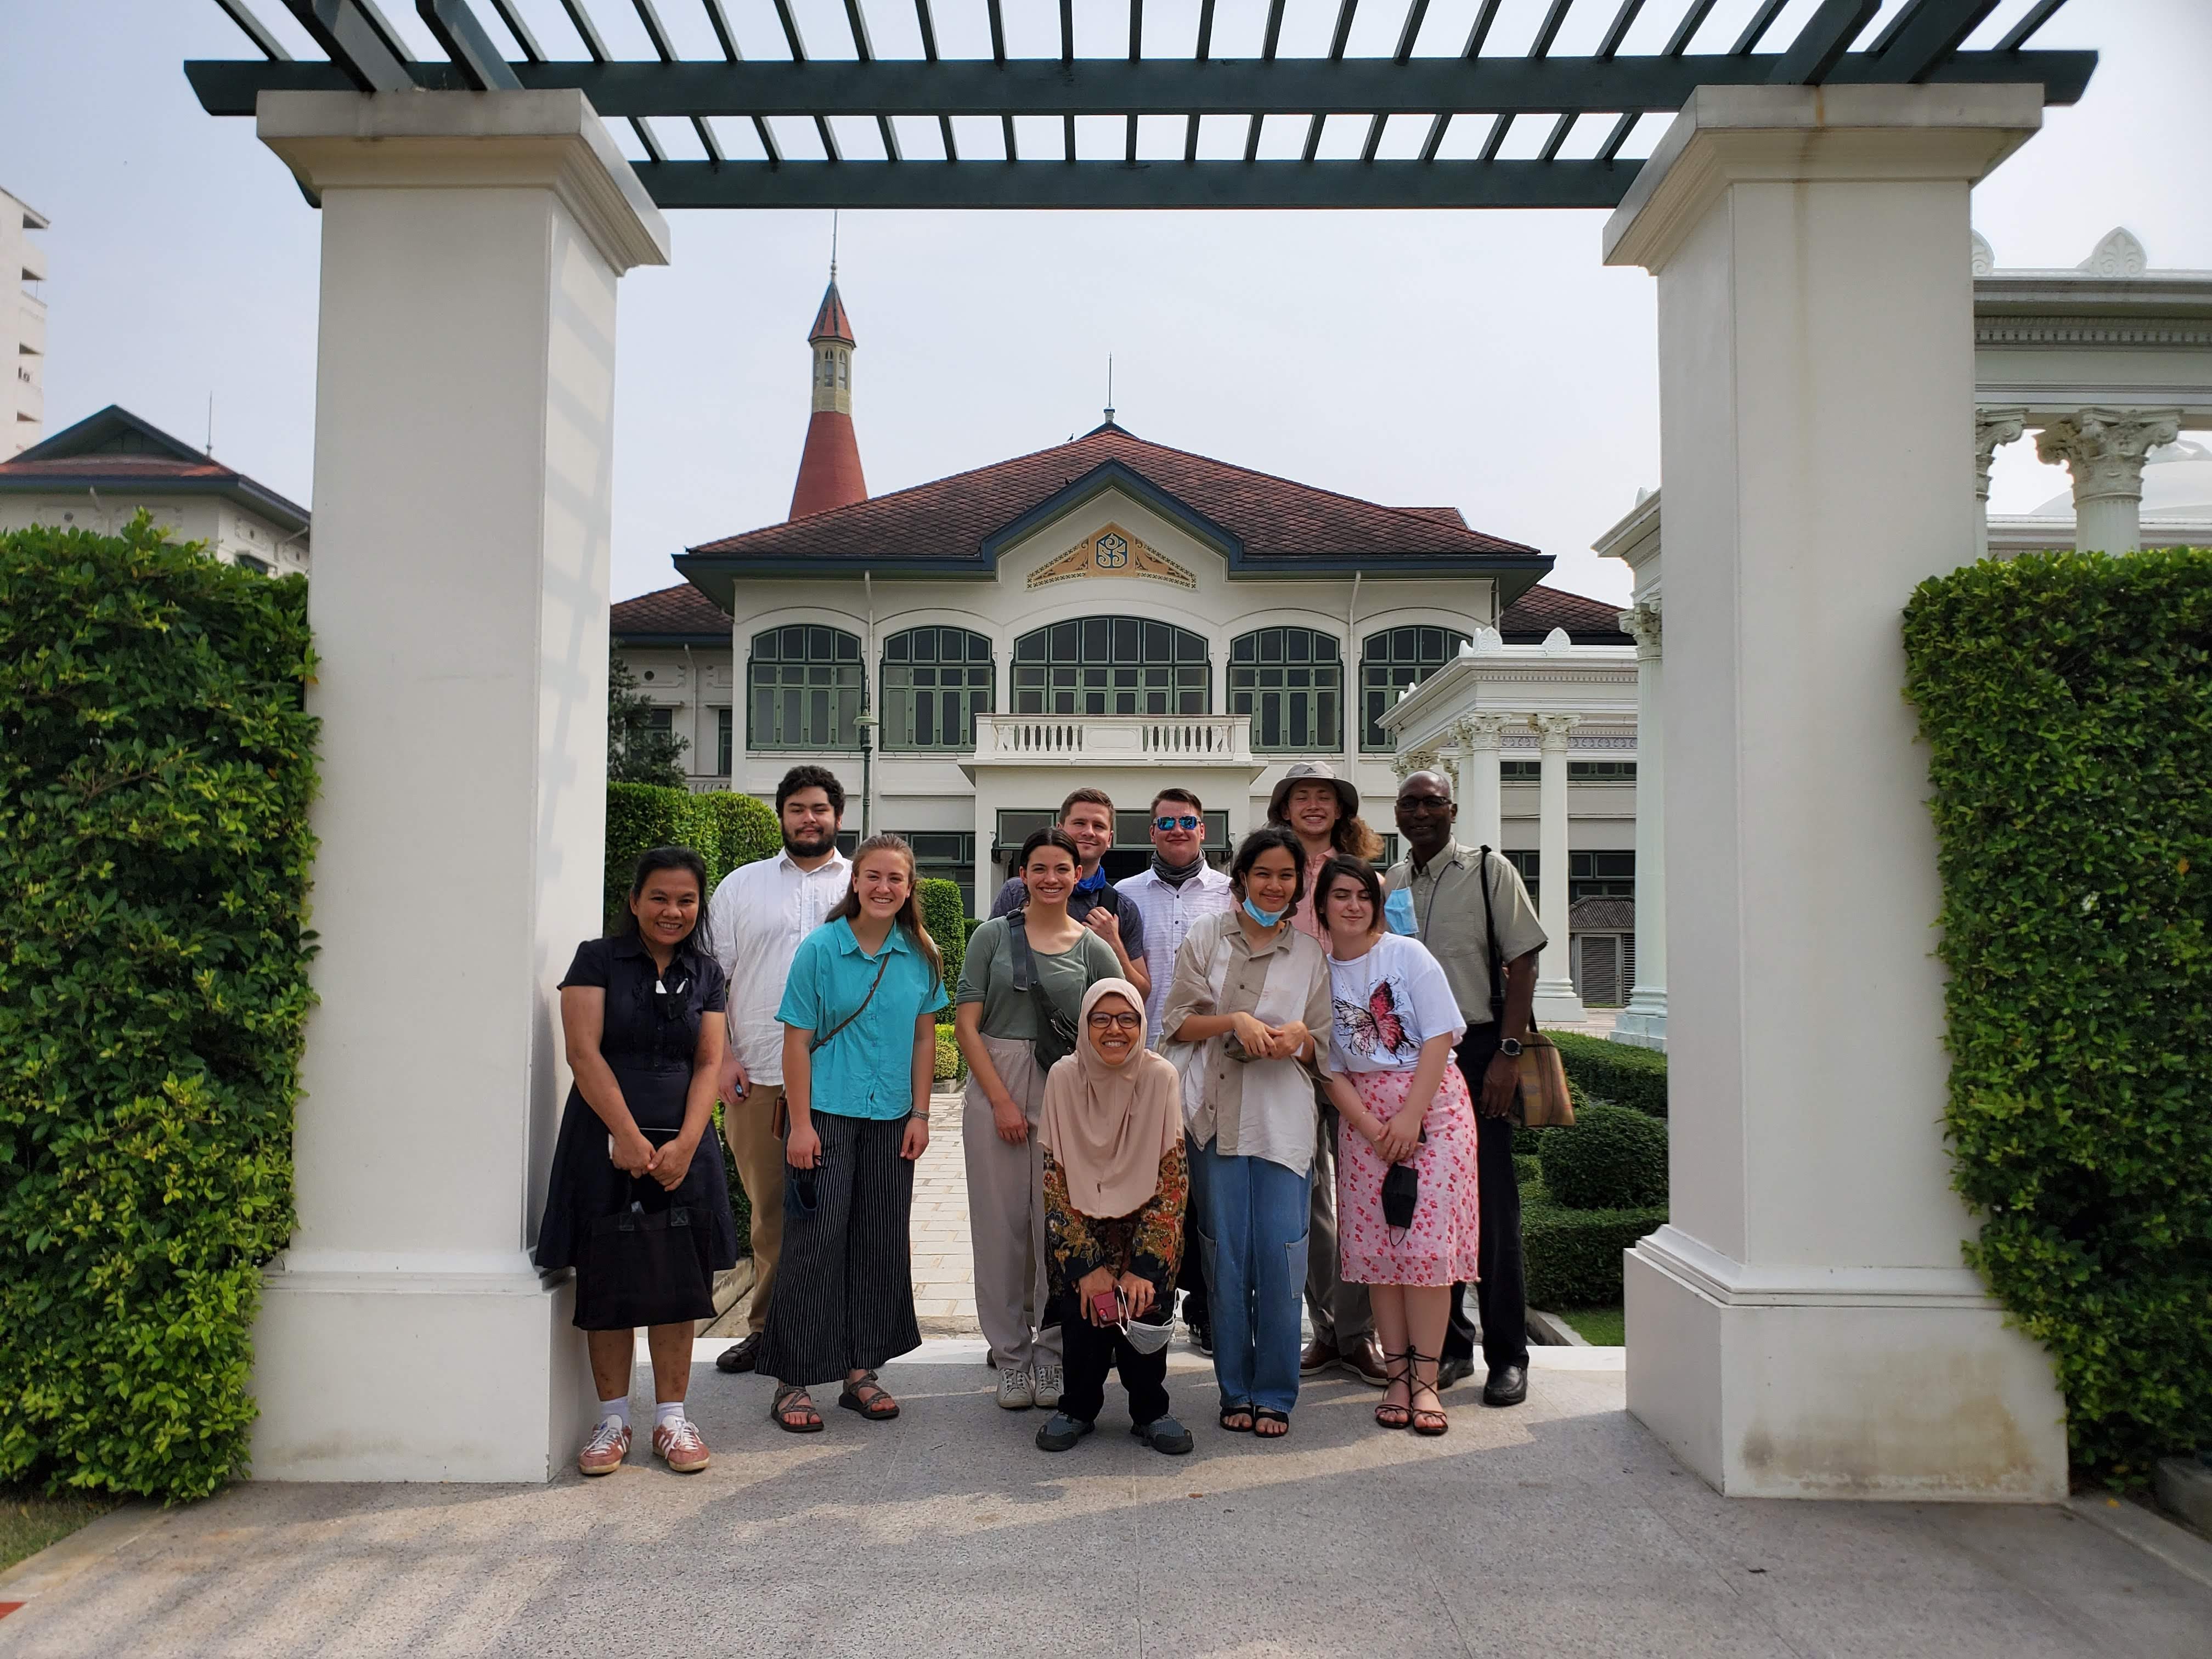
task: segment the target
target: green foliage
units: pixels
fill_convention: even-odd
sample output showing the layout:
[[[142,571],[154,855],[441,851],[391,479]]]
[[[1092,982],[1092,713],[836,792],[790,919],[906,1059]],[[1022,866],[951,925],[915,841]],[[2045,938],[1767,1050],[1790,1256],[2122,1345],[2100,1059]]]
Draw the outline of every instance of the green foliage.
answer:
[[[1623,1298],[1623,1252],[1668,1220],[1666,1206],[1609,1209],[1575,1209],[1559,1204],[1539,1182],[1522,1187],[1522,1224],[1528,1306],[1547,1310],[1617,1304]]]
[[[1516,1152],[1514,1158],[1516,1182],[1523,1185],[1540,1179],[1540,1158],[1534,1154],[1523,1154]]]
[[[248,1388],[262,1264],[288,1241],[294,1222],[290,1141],[313,943],[307,926],[316,726],[302,705],[312,669],[302,578],[269,580],[164,540],[143,514],[115,538],[45,528],[0,534],[0,1480],[181,1499],[208,1495],[243,1465],[255,1407]]]
[[[1544,1183],[1553,1200],[1565,1208],[1586,1210],[1638,1209],[1666,1203],[1668,1194],[1668,1128],[1664,1121],[1629,1109],[1594,1101],[1577,1109],[1575,1125],[1555,1128],[1544,1134],[1539,1156]]]
[[[951,1027],[940,1025],[934,1032],[935,1051],[933,1079],[936,1083],[957,1082],[965,1077],[965,1061],[957,1047],[954,1032]]]
[[[611,930],[623,916],[635,862],[643,852],[659,846],[684,846],[698,852],[707,866],[709,890],[732,869],[776,852],[781,846],[781,830],[773,810],[749,796],[724,792],[695,793],[684,789],[629,782],[612,782],[608,785],[605,880],[605,922]]]
[[[1585,1098],[1628,1107],[1662,1119],[1668,1113],[1668,1064],[1665,1054],[1583,1034],[1554,1031],[1545,1034],[1558,1046],[1578,1109]]]
[[[963,952],[965,942],[972,939],[975,933],[988,918],[970,915],[963,918]]]
[[[1597,1346],[1620,1346],[1625,1345],[1625,1309],[1619,1302],[1609,1305],[1584,1308],[1564,1308],[1554,1310],[1587,1342]]]
[[[1980,562],[1921,585],[1905,614],[1908,693],[1929,747],[1942,895],[1939,953],[1947,968],[1953,1182],[1982,1218],[1967,1255],[2020,1327],[2055,1355],[2075,1459],[2123,1483],[2143,1480],[2156,1455],[2212,1441],[2212,550],[2152,550],[2121,558],[2058,552]]]
[[[923,878],[918,885],[926,927],[942,954],[945,981],[948,993],[957,987],[968,938],[963,902],[957,883],[945,878]]]
[[[611,781],[681,787],[685,781],[681,759],[689,741],[653,724],[653,704],[640,690],[633,672],[617,657],[609,665],[607,776]]]

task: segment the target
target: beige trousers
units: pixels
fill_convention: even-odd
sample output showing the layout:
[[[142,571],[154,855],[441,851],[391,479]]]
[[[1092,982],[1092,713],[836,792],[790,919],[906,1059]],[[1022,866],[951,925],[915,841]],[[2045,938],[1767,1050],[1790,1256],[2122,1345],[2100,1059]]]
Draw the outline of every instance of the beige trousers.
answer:
[[[781,1085],[755,1085],[739,1103],[724,1106],[724,1135],[750,1206],[750,1238],[757,1283],[746,1316],[750,1334],[764,1331],[782,1248],[786,1160],[783,1142],[774,1130],[775,1117],[784,1097]]]
[[[985,1036],[981,1039],[1010,1096],[1023,1107],[1030,1130],[1024,1145],[1011,1146],[997,1136],[991,1105],[972,1074],[965,1088],[963,1125],[977,1316],[995,1365],[1002,1371],[1027,1371],[1040,1359],[1056,1365],[1061,1362],[1061,1337],[1057,1323],[1045,1328],[1041,1322],[1052,1316],[1046,1265],[1047,1232],[1042,1193],[1043,1155],[1036,1133],[1042,1103],[1043,1078],[1028,1042]]]

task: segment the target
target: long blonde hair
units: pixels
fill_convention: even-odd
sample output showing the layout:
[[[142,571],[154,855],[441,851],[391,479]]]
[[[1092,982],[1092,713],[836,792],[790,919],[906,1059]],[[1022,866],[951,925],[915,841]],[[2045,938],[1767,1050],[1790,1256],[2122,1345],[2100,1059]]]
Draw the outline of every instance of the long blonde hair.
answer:
[[[909,843],[902,836],[889,832],[874,835],[860,843],[852,857],[853,875],[846,894],[826,916],[826,921],[856,918],[861,909],[856,885],[861,866],[872,853],[895,852],[905,860],[909,883],[908,897],[893,918],[930,965],[933,988],[943,981],[943,959],[939,947],[927,928],[919,894],[919,880],[915,856]]]

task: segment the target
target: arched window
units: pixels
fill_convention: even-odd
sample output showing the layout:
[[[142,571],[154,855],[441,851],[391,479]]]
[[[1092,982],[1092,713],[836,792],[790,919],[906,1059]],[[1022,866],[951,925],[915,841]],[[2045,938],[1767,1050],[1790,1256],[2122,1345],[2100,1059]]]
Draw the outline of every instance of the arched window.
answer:
[[[1092,617],[1058,623],[1024,635],[1015,641],[1012,711],[1018,714],[1200,714],[1211,713],[1210,658],[1204,636],[1164,622],[1123,617]]]
[[[882,703],[881,746],[885,750],[966,750],[973,747],[975,715],[994,709],[994,669],[990,641],[986,635],[957,627],[917,627],[891,635],[884,641],[879,678]]]
[[[1230,713],[1252,716],[1252,746],[1256,751],[1327,753],[1342,749],[1341,702],[1343,684],[1339,642],[1334,636],[1304,627],[1268,628],[1242,635],[1232,641],[1229,672]]]
[[[862,704],[862,665],[859,637],[828,625],[792,624],[754,635],[748,671],[748,748],[755,750],[849,750],[859,747],[855,720]]]
[[[1361,671],[1363,721],[1362,750],[1387,752],[1394,747],[1389,735],[1380,727],[1380,719],[1404,689],[1416,684],[1456,655],[1461,647],[1470,642],[1469,635],[1443,628],[1408,626],[1369,635],[1363,641]]]

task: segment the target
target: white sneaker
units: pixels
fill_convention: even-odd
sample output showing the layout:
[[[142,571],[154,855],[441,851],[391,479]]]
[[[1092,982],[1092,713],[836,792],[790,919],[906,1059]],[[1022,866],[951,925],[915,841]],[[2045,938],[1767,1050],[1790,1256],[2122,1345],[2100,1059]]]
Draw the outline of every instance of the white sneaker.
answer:
[[[1060,1364],[1041,1359],[1035,1364],[1033,1389],[1035,1404],[1041,1408],[1055,1409],[1060,1406],[1063,1386],[1062,1367]]]
[[[1001,1369],[996,1396],[998,1407],[1008,1410],[1026,1410],[1037,1403],[1032,1376],[1029,1371]]]

